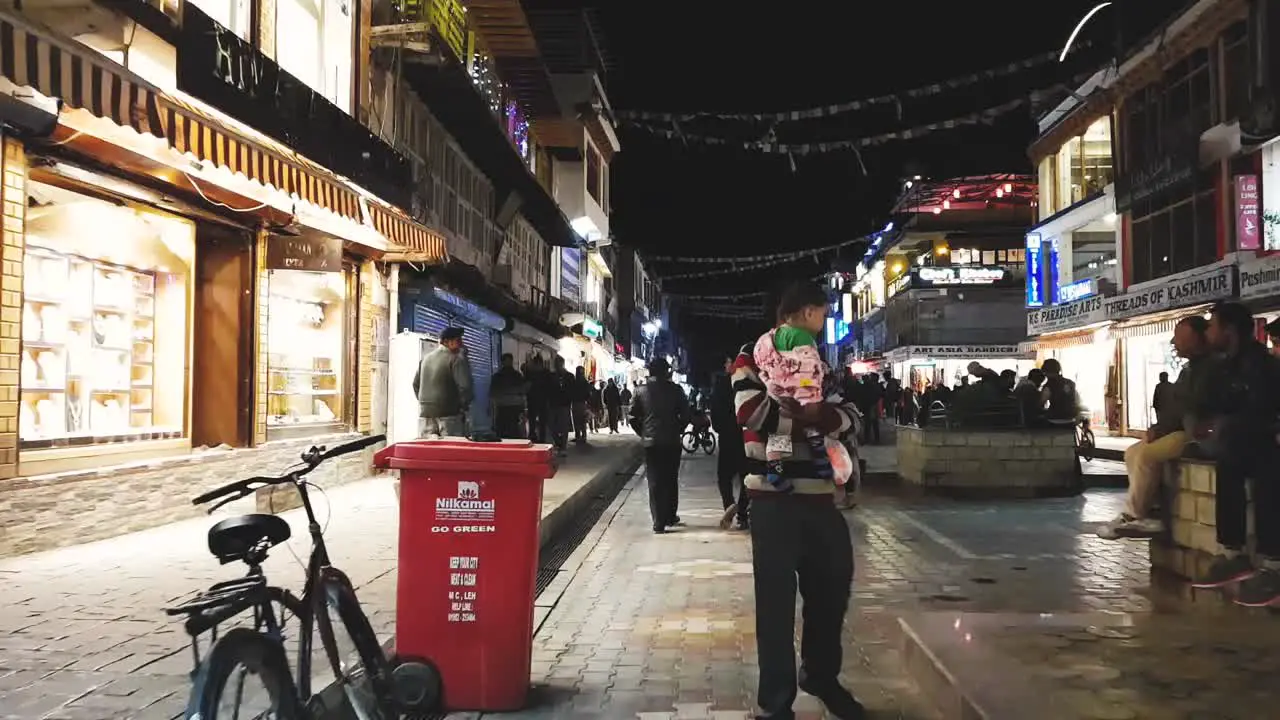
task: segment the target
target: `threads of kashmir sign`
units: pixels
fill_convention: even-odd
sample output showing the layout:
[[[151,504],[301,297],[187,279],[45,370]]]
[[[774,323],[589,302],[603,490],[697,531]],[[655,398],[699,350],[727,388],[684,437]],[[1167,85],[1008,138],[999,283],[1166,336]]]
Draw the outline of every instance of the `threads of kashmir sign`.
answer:
[[[1064,304],[1029,311],[1027,328],[1028,336],[1035,336],[1050,332],[1081,327],[1105,321],[1123,320],[1147,314],[1204,304],[1230,298],[1235,294],[1236,266],[1228,263],[1198,272],[1166,279],[1160,283],[1112,297],[1090,297]]]

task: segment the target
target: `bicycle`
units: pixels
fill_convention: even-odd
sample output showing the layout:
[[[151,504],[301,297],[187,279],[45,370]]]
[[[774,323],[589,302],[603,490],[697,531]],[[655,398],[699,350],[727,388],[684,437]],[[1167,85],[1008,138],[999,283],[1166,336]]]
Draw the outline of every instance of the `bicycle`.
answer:
[[[249,568],[244,577],[215,584],[193,600],[165,611],[169,616],[188,615],[183,627],[192,639],[194,661],[193,686],[185,717],[212,720],[243,717],[237,703],[244,698],[243,682],[251,672],[261,679],[272,709],[260,716],[283,720],[305,720],[324,711],[322,698],[311,695],[313,631],[318,633],[335,679],[340,683],[344,697],[359,720],[396,720],[403,713],[423,713],[435,709],[443,691],[439,672],[428,662],[387,657],[356,597],[352,584],[344,573],[332,566],[321,528],[310,501],[305,476],[326,460],[367,448],[385,440],[382,435],[363,438],[334,448],[313,447],[302,454],[302,465],[278,477],[257,476],[231,483],[193,498],[194,506],[214,502],[209,512],[254,493],[257,489],[290,483],[297,488],[306,517],[312,546],[301,598],[282,588],[269,585],[261,567],[270,549],[290,539],[289,522],[274,514],[251,514],[219,520],[208,532],[208,549],[222,565],[242,560]],[[284,614],[277,615],[276,605],[300,622],[296,672],[290,672],[285,651]],[[338,644],[332,612],[351,641],[359,665],[350,668]],[[218,624],[251,609],[254,628],[236,627],[218,637]],[[236,707],[220,715],[220,698],[233,678],[240,682],[235,689]],[[199,637],[210,630],[212,647],[201,660]],[[245,668],[236,679],[232,676],[237,666]]]
[[[1094,459],[1094,452],[1096,448],[1096,444],[1094,434],[1090,426],[1090,422],[1088,417],[1081,417],[1075,425],[1075,434],[1077,454],[1086,461],[1090,461]]]
[[[717,446],[716,436],[711,431],[711,423],[704,413],[696,412],[693,416],[688,428],[681,434],[681,444],[685,452],[693,454],[701,447],[708,456],[714,454]]]

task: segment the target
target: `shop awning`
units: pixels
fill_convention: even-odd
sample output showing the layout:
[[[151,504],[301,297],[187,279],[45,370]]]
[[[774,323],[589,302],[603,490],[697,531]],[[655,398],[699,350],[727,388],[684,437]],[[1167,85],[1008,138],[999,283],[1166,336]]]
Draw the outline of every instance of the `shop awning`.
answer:
[[[44,95],[60,99],[65,107],[80,109],[134,131],[162,139],[174,149],[358,223],[364,223],[361,191],[344,179],[266,137],[252,137],[206,111],[157,88],[135,74],[75,41],[59,38],[16,17],[0,11],[0,74],[16,85],[29,87]],[[443,260],[445,255],[442,237],[394,209],[390,211],[369,202],[376,230],[398,244]]]

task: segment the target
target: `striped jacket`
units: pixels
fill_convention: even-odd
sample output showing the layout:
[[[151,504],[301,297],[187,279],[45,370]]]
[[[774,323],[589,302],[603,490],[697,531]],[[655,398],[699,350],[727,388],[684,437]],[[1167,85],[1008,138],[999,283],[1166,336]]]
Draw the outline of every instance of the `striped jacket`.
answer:
[[[792,420],[781,415],[779,403],[768,394],[751,355],[743,352],[737,356],[733,366],[732,376],[737,422],[743,427],[745,453],[750,465],[743,484],[749,491],[774,492],[774,488],[764,479],[763,470],[768,436],[775,433],[793,433]],[[852,403],[825,403],[821,407],[817,429],[839,439],[857,432],[858,412]],[[832,480],[789,474],[796,494],[830,494],[834,492]],[[798,468],[813,458],[806,442],[794,442],[792,460]]]

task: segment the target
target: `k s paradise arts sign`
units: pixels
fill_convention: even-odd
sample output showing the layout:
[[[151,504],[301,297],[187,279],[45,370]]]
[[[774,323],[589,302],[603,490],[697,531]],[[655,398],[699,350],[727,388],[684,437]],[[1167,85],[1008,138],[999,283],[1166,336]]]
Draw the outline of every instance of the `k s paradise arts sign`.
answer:
[[[1161,283],[1113,297],[1091,297],[1052,307],[1032,310],[1028,314],[1028,336],[1034,336],[1058,330],[1081,327],[1104,321],[1129,319],[1141,315],[1187,307],[1230,298],[1235,294],[1236,265],[1224,264],[1204,271],[1171,278]]]

